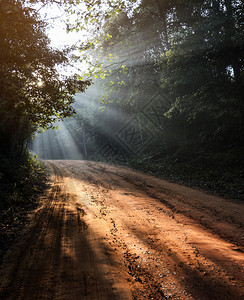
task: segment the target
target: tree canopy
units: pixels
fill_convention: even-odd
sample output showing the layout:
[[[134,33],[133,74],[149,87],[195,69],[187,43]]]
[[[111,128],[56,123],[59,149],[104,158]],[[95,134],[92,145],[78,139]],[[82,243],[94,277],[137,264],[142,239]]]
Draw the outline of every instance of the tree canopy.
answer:
[[[104,95],[100,98],[103,109],[110,103],[114,101],[131,108],[139,105],[145,94],[152,95],[156,87],[166,93],[171,100],[171,106],[160,116],[166,127],[170,126],[169,130],[175,133],[180,142],[185,135],[184,144],[204,145],[225,145],[242,144],[244,128],[243,120],[244,114],[243,102],[244,82],[244,60],[243,53],[244,41],[242,16],[244,8],[243,2],[238,0],[220,0],[186,1],[176,0],[172,1],[142,0],[136,7],[130,6],[134,1],[127,1],[127,5],[121,4],[119,14],[116,9],[113,15],[104,19],[102,29],[98,31],[89,50],[92,54],[92,59],[101,62],[100,68],[95,62],[89,76],[93,72],[104,87]],[[163,137],[162,142],[167,146],[167,141]]]
[[[68,51],[64,50],[57,50],[50,47],[50,42],[45,32],[45,22],[41,20],[36,9],[31,8],[25,5],[25,1],[15,0],[0,0],[0,34],[1,40],[0,51],[0,135],[1,153],[7,154],[15,151],[17,146],[23,147],[23,144],[30,135],[38,128],[48,128],[56,118],[62,119],[72,115],[74,111],[72,107],[74,100],[73,95],[79,91],[84,91],[90,81],[79,81],[76,75],[69,77],[60,75],[56,67],[65,64],[69,64]]]
[[[84,78],[93,78],[96,86],[102,87],[103,92],[96,96],[102,106],[101,113],[109,105],[139,119],[140,108],[144,106],[145,98],[149,99],[158,90],[168,96],[168,102],[160,117],[160,128],[153,129],[159,134],[158,144],[163,148],[172,143],[172,138],[164,131],[171,132],[174,137],[176,148],[179,143],[185,146],[193,144],[200,146],[204,144],[222,144],[242,143],[243,129],[243,26],[242,20],[243,2],[238,0],[218,0],[188,1],[174,0],[126,1],[64,0],[56,1],[49,0],[40,2],[44,5],[54,3],[61,5],[67,12],[67,31],[88,31],[88,40],[80,44],[80,54],[75,59],[89,61],[90,68]],[[37,10],[24,5],[25,1],[9,1],[1,2],[2,27],[1,32],[3,41],[2,45],[1,68],[2,114],[1,123],[10,125],[27,122],[31,128],[39,126],[46,128],[56,117],[63,118],[72,114],[72,96],[79,90],[83,91],[88,82],[76,81],[78,77],[63,78],[57,73],[56,66],[68,63],[68,52],[51,49],[45,33],[45,23],[39,18]],[[37,3],[41,1],[33,0],[29,3]],[[14,121],[16,115],[21,116]]]

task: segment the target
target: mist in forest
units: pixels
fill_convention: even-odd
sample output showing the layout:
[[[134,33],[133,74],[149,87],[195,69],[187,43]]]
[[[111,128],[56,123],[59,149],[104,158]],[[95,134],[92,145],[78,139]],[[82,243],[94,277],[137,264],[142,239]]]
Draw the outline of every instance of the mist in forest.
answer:
[[[94,45],[86,53],[96,63],[101,65],[100,69],[89,74],[93,77],[93,84],[83,93],[77,94],[74,106],[76,115],[57,124],[58,128],[37,135],[32,146],[33,151],[41,158],[50,159],[102,159],[109,162],[114,161],[124,162],[129,159],[146,157],[163,159],[170,156],[177,157],[200,153],[218,152],[235,147],[243,147],[243,67],[243,25],[240,18],[243,7],[242,1],[194,1],[186,5],[179,2],[141,1],[133,12],[125,10],[103,22],[102,32],[94,33]]]
[[[62,121],[57,122],[52,125],[55,128],[36,134],[29,147],[39,158],[44,159],[95,159],[99,154],[100,149],[110,140],[114,140],[115,133],[127,123],[130,117],[112,105],[104,110],[99,102],[99,89],[93,84],[85,93],[77,94],[75,100],[74,107],[76,111],[75,115]]]

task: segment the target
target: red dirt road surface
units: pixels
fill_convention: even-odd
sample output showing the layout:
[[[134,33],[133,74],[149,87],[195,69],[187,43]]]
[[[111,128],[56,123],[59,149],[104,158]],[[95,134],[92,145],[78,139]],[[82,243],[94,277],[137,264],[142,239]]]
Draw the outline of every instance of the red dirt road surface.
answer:
[[[51,188],[42,200],[42,204],[31,218],[31,224],[26,230],[20,242],[6,256],[1,270],[0,283],[0,299],[56,299],[91,299],[211,299],[244,299],[244,203],[236,201],[226,200],[134,171],[101,163],[80,161],[47,161],[53,173]]]

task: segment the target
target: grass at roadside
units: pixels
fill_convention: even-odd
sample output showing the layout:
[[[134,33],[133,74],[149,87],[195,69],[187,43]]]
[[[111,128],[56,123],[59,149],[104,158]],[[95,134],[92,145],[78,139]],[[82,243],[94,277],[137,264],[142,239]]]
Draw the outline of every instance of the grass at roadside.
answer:
[[[44,165],[31,156],[28,152],[20,159],[10,159],[5,157],[1,157],[0,162],[0,241],[0,261],[6,251],[23,229],[27,221],[27,214],[37,206],[40,194],[43,193],[47,185],[47,177]]]

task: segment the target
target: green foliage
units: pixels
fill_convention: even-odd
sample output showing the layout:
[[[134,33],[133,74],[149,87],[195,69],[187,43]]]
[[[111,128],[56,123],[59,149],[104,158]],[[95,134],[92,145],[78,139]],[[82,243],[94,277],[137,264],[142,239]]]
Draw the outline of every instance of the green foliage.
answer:
[[[7,206],[16,204],[20,206],[22,202],[27,202],[37,193],[41,192],[43,189],[43,183],[46,179],[46,175],[44,166],[40,162],[35,159],[26,151],[22,156],[15,160],[11,160],[6,157],[1,159],[0,163],[1,177],[1,182],[0,187],[2,199],[2,204]]]
[[[68,64],[68,51],[53,50],[49,45],[49,40],[45,34],[45,23],[41,21],[36,10],[29,8],[20,1],[9,0],[5,1],[0,0],[0,14],[1,20],[0,29],[1,41],[0,50],[1,54],[0,63],[0,147],[0,153],[9,154],[13,155],[16,151],[23,147],[28,137],[39,127],[48,128],[56,118],[62,119],[73,114],[74,111],[71,105],[74,101],[73,95],[78,91],[83,91],[89,83],[88,81],[80,81],[76,76],[70,77],[62,77],[57,70],[57,65],[63,65]]]
[[[194,133],[194,138],[204,137],[204,143],[210,143],[214,140],[230,144],[234,142],[241,143],[244,127],[243,121],[244,109],[242,100],[244,88],[244,82],[241,76],[244,68],[243,51],[243,26],[240,13],[243,9],[243,4],[239,1],[191,1],[185,8],[179,0],[171,11],[174,17],[171,21],[173,26],[168,35],[171,41],[170,49],[161,56],[162,72],[162,85],[171,96],[176,99],[166,116],[177,122],[177,116],[181,116],[193,126],[188,128],[194,132],[194,128],[204,121],[208,126],[198,126],[198,137]]]
[[[242,19],[243,5],[241,1],[222,0],[218,1],[178,1],[143,1],[131,11],[124,9],[122,13],[109,18],[104,22],[102,34],[96,36],[97,43],[92,52],[102,63],[98,72],[95,76],[97,83],[100,73],[104,94],[100,99],[103,111],[110,102],[116,102],[124,107],[130,114],[137,113],[137,108],[142,105],[143,96],[149,89],[153,93],[155,86],[161,86],[170,97],[172,101],[172,105],[162,118],[169,118],[168,122],[164,121],[169,131],[175,131],[179,141],[184,135],[186,146],[207,144],[221,147],[226,144],[243,143],[244,127],[243,121],[244,117],[243,95],[244,91],[243,71],[244,67],[243,48],[244,35]],[[163,138],[164,144],[170,142]],[[92,72],[96,73],[96,67]]]

